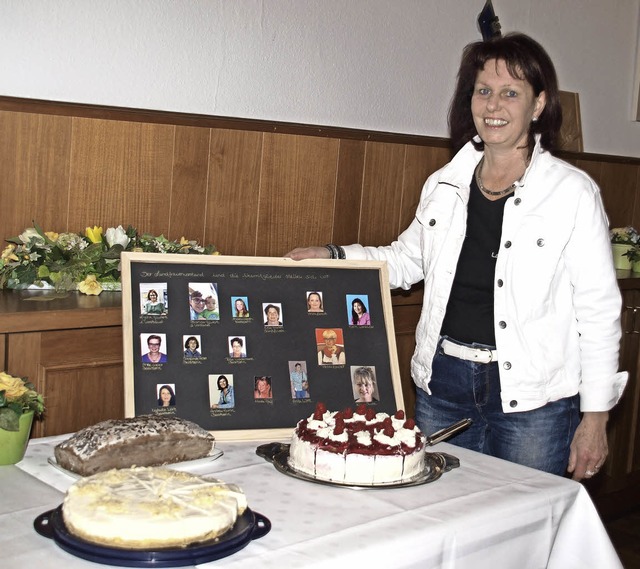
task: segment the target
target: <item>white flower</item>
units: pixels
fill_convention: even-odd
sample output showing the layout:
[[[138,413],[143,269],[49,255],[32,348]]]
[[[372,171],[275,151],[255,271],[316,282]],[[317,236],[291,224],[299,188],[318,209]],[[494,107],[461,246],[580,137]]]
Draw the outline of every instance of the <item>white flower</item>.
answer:
[[[124,250],[127,246],[129,244],[130,240],[121,224],[116,228],[111,227],[106,230],[105,238],[109,246],[112,247],[116,244],[121,245]]]
[[[19,238],[25,245],[29,243],[31,239],[35,239],[37,243],[38,242],[44,244],[44,239],[36,229],[32,227],[33,228],[28,228],[21,234],[20,234]]]

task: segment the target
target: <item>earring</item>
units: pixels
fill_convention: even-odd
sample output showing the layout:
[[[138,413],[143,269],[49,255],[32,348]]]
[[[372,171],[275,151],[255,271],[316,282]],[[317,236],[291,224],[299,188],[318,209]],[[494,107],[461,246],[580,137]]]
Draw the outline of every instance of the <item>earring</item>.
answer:
[[[535,115],[532,119],[532,122],[536,122],[538,121],[538,117],[536,116]]]

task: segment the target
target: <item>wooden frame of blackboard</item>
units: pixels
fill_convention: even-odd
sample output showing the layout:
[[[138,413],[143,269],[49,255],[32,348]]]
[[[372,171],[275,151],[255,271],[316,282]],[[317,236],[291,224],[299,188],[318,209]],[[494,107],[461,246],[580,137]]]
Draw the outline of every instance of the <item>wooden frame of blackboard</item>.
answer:
[[[193,421],[214,434],[218,440],[270,440],[289,437],[298,420],[310,416],[320,401],[333,411],[360,405],[355,371],[374,374],[374,401],[365,404],[392,415],[403,403],[386,262],[370,261],[308,260],[212,255],[189,255],[127,252],[122,254],[123,327],[125,395],[125,415],[129,417],[152,413],[169,413]],[[233,408],[211,407],[224,404],[219,387],[224,385],[221,375],[233,386],[234,402]],[[306,374],[306,390],[295,391],[291,372],[299,369]],[[360,302],[365,305],[368,316],[354,323],[351,308]],[[248,305],[249,317],[236,316],[234,310],[239,297]],[[339,358],[329,359],[331,336],[336,336]],[[276,306],[279,320],[267,323],[267,306]],[[231,339],[243,339],[239,357],[233,357]],[[186,356],[188,342],[195,338],[198,344],[197,355]],[[309,297],[321,300],[322,310],[314,312],[309,310]],[[216,299],[216,306],[197,312],[208,296]],[[168,407],[161,406],[160,389],[168,396],[174,395]],[[264,399],[256,396],[267,383],[270,389]],[[158,303],[148,304],[151,289],[155,290]],[[160,343],[159,356],[144,356]]]

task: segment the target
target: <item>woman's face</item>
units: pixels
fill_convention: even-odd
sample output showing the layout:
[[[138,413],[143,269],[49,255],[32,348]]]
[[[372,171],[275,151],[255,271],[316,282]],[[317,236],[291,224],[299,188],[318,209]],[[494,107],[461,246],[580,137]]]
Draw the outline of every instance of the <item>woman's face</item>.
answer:
[[[478,72],[471,101],[471,111],[476,129],[480,137],[489,148],[512,150],[521,147],[526,147],[530,124],[534,116],[538,117],[545,107],[546,95],[543,90],[537,98],[532,87],[527,81],[511,76],[504,61],[492,59],[486,62],[483,69]]]
[[[240,312],[244,311],[245,307],[244,301],[240,299],[237,299],[235,303],[235,307],[238,312]]]
[[[325,344],[330,348],[334,346],[336,342],[336,336],[328,336],[326,337],[325,338]]]
[[[260,377],[257,381],[256,387],[258,392],[261,396],[263,396],[267,395],[269,390],[269,386],[268,381],[264,378]]]
[[[156,354],[159,352],[161,343],[160,340],[153,338],[155,339],[152,339],[148,340],[148,347],[150,352]]]
[[[274,323],[278,323],[279,319],[279,315],[277,310],[273,307],[270,307],[267,312],[267,322],[271,324]]]
[[[356,387],[357,387],[360,399],[366,402],[371,402],[373,395],[373,384],[369,380],[361,378],[357,380]]]
[[[226,378],[220,378],[218,382],[218,385],[220,389],[225,389],[228,387],[228,383]]]
[[[149,292],[148,297],[150,301],[155,302],[157,299],[157,294],[154,292]]]
[[[170,402],[171,399],[171,395],[170,391],[166,388],[162,388],[160,392],[160,397],[162,402],[164,406],[168,406]]]
[[[232,343],[232,352],[234,357],[240,357],[240,356],[242,352],[242,345],[238,342],[237,341]]]
[[[360,315],[364,313],[364,308],[362,304],[361,303],[356,301],[356,302],[353,303],[353,308],[356,313],[356,314]]]
[[[198,343],[196,339],[193,338],[188,341],[188,345],[190,350],[195,351],[197,348]]]
[[[309,310],[314,311],[319,311],[321,308],[321,300],[319,295],[314,293],[315,294],[310,294],[308,298],[308,306]]]

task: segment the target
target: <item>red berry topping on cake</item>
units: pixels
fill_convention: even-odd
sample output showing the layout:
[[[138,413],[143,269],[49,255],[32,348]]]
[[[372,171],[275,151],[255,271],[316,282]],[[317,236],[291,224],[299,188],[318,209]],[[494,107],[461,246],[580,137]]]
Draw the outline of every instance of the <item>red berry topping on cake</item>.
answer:
[[[395,415],[395,418],[399,420],[403,420],[405,418],[405,414],[404,410],[398,410]]]
[[[385,423],[384,425],[383,434],[388,437],[391,438],[394,436],[395,432],[391,423],[387,424]]]
[[[321,402],[318,402],[316,406],[315,411],[313,417],[316,420],[322,420],[322,418],[327,409],[325,404]]]
[[[367,421],[371,421],[375,418],[376,414],[375,410],[372,408],[367,408],[365,413],[365,417]]]
[[[337,418],[339,419],[336,419],[335,425],[333,433],[336,435],[340,435],[344,432],[345,428],[345,424],[343,419],[341,418]]]
[[[368,407],[364,404],[359,404],[356,409],[356,413],[357,413],[361,415],[366,415]]]
[[[351,407],[347,407],[342,413],[344,418],[347,419],[351,419],[353,416],[353,410]]]
[[[405,429],[412,430],[415,428],[415,423],[414,419],[410,418],[405,421],[404,425],[403,425]]]

